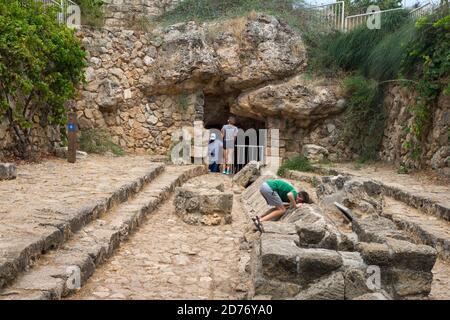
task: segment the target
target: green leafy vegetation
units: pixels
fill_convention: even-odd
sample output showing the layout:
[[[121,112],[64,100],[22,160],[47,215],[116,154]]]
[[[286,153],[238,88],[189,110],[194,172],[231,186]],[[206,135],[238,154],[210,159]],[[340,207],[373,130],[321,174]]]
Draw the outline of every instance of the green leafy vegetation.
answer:
[[[283,15],[295,11],[291,8],[295,0],[184,0],[172,10],[168,11],[161,17],[158,20],[166,24],[171,24],[181,22],[192,21],[190,20],[201,22],[207,21],[227,19],[246,15],[253,11],[264,12],[272,14],[276,16]]]
[[[279,176],[283,176],[285,174],[286,170],[292,170],[308,172],[313,171],[313,168],[311,164],[307,158],[303,156],[296,156],[284,162],[280,167],[277,173]]]
[[[385,114],[382,103],[382,95],[376,82],[365,78],[361,76],[352,76],[344,79],[344,86],[348,101],[344,117],[345,121],[343,134],[353,151],[360,155],[360,161],[375,160],[378,158],[378,151],[381,143],[384,127]]]
[[[23,158],[31,158],[31,135],[34,117],[39,116],[41,125],[46,123],[63,125],[67,122],[66,115],[65,102],[75,96],[77,85],[84,80],[85,53],[82,49],[79,40],[74,36],[74,31],[58,23],[56,19],[56,9],[51,7],[43,8],[39,2],[29,1],[0,1],[0,118],[5,117],[9,122],[15,135],[17,151]]]
[[[409,87],[418,94],[417,101],[409,110],[413,118],[412,124],[403,129],[413,136],[403,143],[403,147],[407,149],[410,158],[417,161],[421,159],[423,148],[431,123],[431,116],[441,93],[448,94],[450,73],[450,17],[447,9],[436,14],[419,19],[415,24],[402,9],[394,11],[382,19],[381,30],[369,30],[364,26],[345,33],[323,34],[315,38],[305,38],[309,43],[310,69],[315,73],[330,76],[341,73],[359,74],[347,79],[344,83],[349,102],[349,107],[346,113],[345,135],[354,150],[360,154],[363,160],[375,159],[380,143],[384,126],[384,111],[381,103],[386,84],[394,82]]]
[[[90,153],[103,154],[107,152],[111,152],[116,155],[121,156],[125,154],[124,150],[119,146],[117,144],[113,143],[109,134],[106,130],[102,129],[89,129],[80,132],[78,142],[81,150]]]
[[[376,70],[386,70],[386,62],[379,58],[384,54],[390,53],[389,66],[397,67],[402,57],[402,52],[397,55],[399,45],[402,46],[403,36],[408,30],[398,31],[408,20],[406,11],[399,10],[386,15],[381,21],[381,29],[368,30],[365,24],[348,32],[344,33],[338,31],[326,34],[316,35],[307,35],[304,40],[308,43],[311,70],[315,73],[331,76],[335,74],[338,69],[347,72],[358,71],[365,75]],[[395,40],[400,40],[400,42],[395,42]]]
[[[416,81],[413,87],[418,93],[415,105],[410,108],[410,111],[413,115],[413,122],[408,131],[413,134],[413,139],[408,142],[409,155],[414,160],[419,160],[422,154],[422,150],[421,146],[425,143],[427,133],[431,123],[431,116],[435,107],[436,109],[438,97],[442,94],[449,94],[448,90],[450,74],[450,15],[447,8],[447,12],[440,12],[432,16],[423,17],[416,22],[416,27],[417,31],[414,41],[410,42],[406,49],[408,53],[402,63],[402,73]]]
[[[80,6],[81,14],[81,25],[95,26],[100,27],[104,25],[104,7],[105,2],[102,0],[76,0],[75,2]]]

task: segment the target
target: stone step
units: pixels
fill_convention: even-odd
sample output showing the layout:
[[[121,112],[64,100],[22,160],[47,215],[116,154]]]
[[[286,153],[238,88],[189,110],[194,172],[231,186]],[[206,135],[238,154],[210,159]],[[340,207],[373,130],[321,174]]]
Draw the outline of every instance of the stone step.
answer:
[[[418,210],[410,207],[402,202],[388,197],[386,197],[383,213],[386,217],[390,219],[400,228],[408,233],[412,239],[419,243],[429,245],[435,248],[440,258],[450,262],[450,222],[446,221],[434,216],[429,215],[425,215]]]
[[[426,190],[426,188],[413,188],[409,182],[402,184],[394,181],[387,183],[375,178],[375,179],[356,174],[347,170],[339,170],[317,166],[314,166],[315,173],[321,175],[338,175],[338,174],[358,177],[369,180],[379,185],[384,196],[389,196],[410,206],[426,214],[434,215],[439,218],[445,220],[450,221],[450,202],[445,200],[448,199],[448,188],[439,186],[435,186],[435,190]],[[298,174],[293,171],[286,172],[287,176],[311,176],[311,174],[302,173]],[[416,182],[420,185],[419,181]]]
[[[416,243],[429,245],[436,249],[440,258],[446,261],[450,261],[450,223],[444,213],[438,214],[439,208],[446,211],[445,207],[434,202],[434,208],[432,199],[411,193],[405,190],[406,187],[394,187],[375,181],[380,185],[385,201],[383,208],[383,214],[397,225],[397,227],[405,231]],[[308,173],[296,171],[287,171],[286,177],[292,179],[309,182],[311,183],[318,174],[312,173]],[[319,174],[339,174],[336,170],[321,168]]]
[[[76,291],[76,286],[77,274],[80,279],[80,285],[84,284],[98,266],[111,256],[116,248],[134,231],[155,208],[168,198],[175,188],[190,178],[207,173],[205,166],[184,166],[180,167],[168,166],[166,170],[132,199],[114,208],[108,215],[102,216],[76,233],[73,237],[57,250],[51,252],[41,257],[34,267],[16,279],[11,285],[0,292],[0,299],[60,299]]]
[[[99,216],[111,210],[113,207],[126,201],[131,197],[141,191],[143,187],[153,180],[164,171],[165,167],[163,164],[152,163],[145,172],[135,179],[113,191],[106,197],[97,199],[88,205],[77,208],[68,208],[67,212],[63,212],[48,210],[38,213],[32,213],[31,218],[36,221],[37,225],[32,227],[27,226],[28,230],[20,230],[21,226],[17,225],[5,225],[1,227],[5,230],[12,229],[16,231],[23,231],[24,236],[16,240],[5,238],[1,239],[9,245],[2,248],[0,259],[0,289],[16,278],[21,272],[25,271],[42,255],[58,247],[70,238],[72,234],[76,232],[95,219]]]

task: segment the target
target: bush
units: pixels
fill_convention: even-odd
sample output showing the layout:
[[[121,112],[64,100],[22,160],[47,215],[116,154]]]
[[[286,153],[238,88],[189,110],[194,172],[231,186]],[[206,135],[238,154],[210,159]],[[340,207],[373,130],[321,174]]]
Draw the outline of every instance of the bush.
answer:
[[[95,26],[100,27],[104,25],[104,10],[103,6],[105,2],[102,0],[76,0],[75,2],[80,6],[81,14],[81,24],[84,25]]]
[[[79,144],[81,150],[86,152],[91,153],[103,154],[107,152],[111,152],[116,155],[121,156],[125,154],[124,150],[119,146],[117,144],[113,143],[109,134],[106,130],[100,129],[90,129],[81,131],[79,138]]]
[[[352,76],[344,80],[345,93],[348,97],[347,108],[344,115],[344,137],[349,143],[353,151],[360,155],[360,161],[374,160],[378,159],[378,152],[380,147],[384,129],[385,114],[382,102],[382,92],[375,81],[367,79],[361,76]]]
[[[337,70],[341,69],[345,71],[354,71],[358,70],[366,76],[370,65],[370,69],[382,69],[386,66],[383,60],[376,59],[380,53],[372,54],[380,43],[382,47],[378,50],[386,54],[388,50],[394,49],[398,51],[397,47],[399,44],[392,41],[388,42],[391,45],[387,47],[382,41],[386,37],[394,33],[398,32],[399,28],[409,21],[407,12],[403,10],[399,10],[387,15],[382,18],[381,25],[381,29],[370,30],[364,25],[345,33],[335,31],[331,33],[313,37],[309,36],[305,38],[309,48],[309,56],[311,57],[310,66],[312,70],[318,73],[323,73],[327,75],[333,75]],[[393,66],[398,67],[401,58],[395,62]],[[401,34],[396,37],[397,39],[402,36]]]
[[[167,12],[163,15],[158,20],[167,24],[190,21],[192,20],[201,22],[222,19],[226,19],[246,15],[253,11],[257,11],[271,13],[275,15],[283,14],[293,11],[292,7],[294,0],[184,0],[178,4],[175,8]]]
[[[58,23],[56,19],[56,9],[51,6],[44,8],[41,3],[30,0],[0,1],[0,119],[3,116],[7,118],[15,134],[17,152],[23,157],[28,159],[31,155],[31,134],[34,116],[40,116],[42,123],[65,125],[67,121],[64,103],[75,96],[77,85],[84,80],[85,54],[81,47],[80,41],[74,36],[74,31]]]
[[[284,162],[280,167],[277,173],[279,176],[283,176],[285,174],[286,170],[292,170],[308,172],[313,171],[313,168],[311,164],[307,158],[303,156],[297,156],[295,157],[290,159]]]

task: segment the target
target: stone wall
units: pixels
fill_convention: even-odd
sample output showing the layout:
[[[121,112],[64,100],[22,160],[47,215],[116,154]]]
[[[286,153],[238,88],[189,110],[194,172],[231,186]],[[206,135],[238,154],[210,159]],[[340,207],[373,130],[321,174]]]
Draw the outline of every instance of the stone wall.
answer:
[[[39,156],[40,153],[45,153],[50,152],[61,143],[60,127],[56,125],[51,125],[46,122],[43,116],[36,115],[33,120],[33,127],[31,130],[31,136],[33,156]],[[16,144],[16,139],[12,127],[10,127],[9,122],[6,118],[0,118],[0,160],[6,156],[11,156],[15,155],[18,156],[17,151],[15,148]]]
[[[411,140],[411,133],[407,132],[406,128],[410,126],[413,118],[409,110],[415,103],[416,94],[408,88],[397,86],[391,86],[387,92],[385,100],[385,104],[387,112],[387,119],[381,153],[381,157],[383,160],[397,164],[403,163],[409,167],[415,168],[420,167],[430,167],[450,177],[450,164],[449,160],[450,152],[449,136],[450,112],[450,96],[441,95],[438,101],[437,108],[432,111],[432,123],[425,141],[420,145],[424,153],[420,161],[413,161],[407,157],[408,149],[405,148],[404,143]]]
[[[171,8],[179,2],[179,0],[105,0],[106,5],[105,8],[105,26],[110,27],[125,27],[129,28],[133,26],[133,24],[138,23],[144,17],[146,18],[159,16]]]
[[[270,16],[256,14],[248,18],[241,18],[219,24],[200,24],[189,22],[147,32],[109,28],[98,29],[82,28],[77,34],[88,54],[89,66],[86,71],[87,82],[81,90],[75,106],[81,130],[92,128],[105,128],[110,132],[114,142],[132,152],[150,152],[156,154],[166,154],[170,148],[172,133],[184,126],[192,127],[194,120],[204,120],[205,96],[211,103],[229,96],[230,100],[224,107],[229,112],[229,105],[240,93],[264,83],[289,76],[304,68],[305,53],[301,38],[286,25]],[[208,119],[218,117],[223,125],[224,120],[220,118],[221,111],[209,111]]]
[[[89,66],[86,72],[87,83],[82,89],[76,104],[76,110],[81,130],[92,128],[106,128],[111,134],[113,141],[128,151],[140,153],[147,152],[158,154],[165,154],[170,147],[172,133],[183,126],[191,126],[197,114],[203,112],[196,107],[197,95],[193,94],[159,95],[147,95],[140,90],[138,85],[142,76],[148,73],[157,53],[156,47],[152,44],[149,35],[142,32],[128,30],[108,29],[97,30],[86,28],[79,31],[78,35],[82,40],[83,45],[88,53]]]

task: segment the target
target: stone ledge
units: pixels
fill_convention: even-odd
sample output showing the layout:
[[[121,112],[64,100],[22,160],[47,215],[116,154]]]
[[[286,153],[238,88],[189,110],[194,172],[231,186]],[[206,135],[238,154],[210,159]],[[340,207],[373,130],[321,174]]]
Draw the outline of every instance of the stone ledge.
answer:
[[[368,181],[379,186],[383,195],[391,197],[408,205],[417,209],[426,214],[431,214],[445,220],[450,221],[450,207],[447,205],[436,201],[425,196],[418,195],[397,187],[388,185],[375,179],[359,177],[362,180]],[[350,173],[321,167],[322,166],[313,165],[313,172],[320,175],[331,175],[356,176]],[[292,179],[296,179],[298,176],[297,171],[288,170],[286,173],[286,177],[290,177]]]
[[[149,190],[145,190],[132,200],[128,210],[118,210],[111,216],[106,217],[107,221],[102,225],[96,227],[86,226],[83,233],[76,233],[73,238],[60,249],[42,257],[43,261],[34,268],[19,277],[8,287],[0,291],[0,300],[5,299],[60,299],[74,292],[67,284],[68,277],[67,268],[71,266],[79,266],[81,273],[82,286],[93,273],[97,267],[110,257],[121,242],[126,240],[131,233],[135,231],[145,218],[149,214],[160,204],[169,197],[170,193],[178,186],[192,177],[207,173],[207,169],[202,166],[190,166],[177,173],[167,173],[170,179],[166,179],[164,187],[148,185]],[[140,203],[140,208],[136,210],[134,202]]]
[[[164,165],[159,164],[152,167],[147,173],[135,180],[122,186],[105,199],[99,200],[74,212],[67,213],[68,219],[63,219],[58,223],[53,225],[51,224],[44,229],[41,234],[16,252],[11,252],[5,260],[0,262],[0,288],[2,288],[14,279],[29,266],[31,262],[37,259],[42,253],[58,247],[72,235],[90,222],[106,212],[116,205],[122,203],[137,193],[147,184],[164,171]]]

